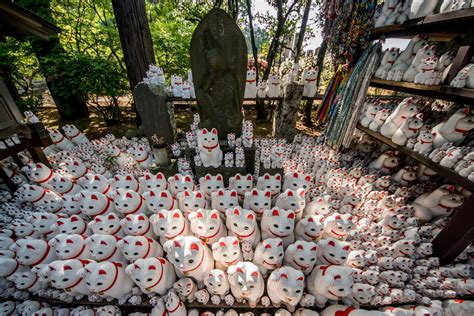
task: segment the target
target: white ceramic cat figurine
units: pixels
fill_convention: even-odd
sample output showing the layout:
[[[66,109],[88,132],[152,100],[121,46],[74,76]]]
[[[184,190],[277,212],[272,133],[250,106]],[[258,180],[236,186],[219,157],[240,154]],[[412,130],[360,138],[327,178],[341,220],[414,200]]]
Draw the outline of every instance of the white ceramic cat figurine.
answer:
[[[305,276],[309,274],[313,269],[316,263],[317,251],[317,245],[315,242],[311,242],[303,241],[299,240],[292,244],[287,247],[285,251],[284,261],[284,265],[288,265],[298,270],[301,270]]]
[[[78,275],[85,279],[88,290],[93,293],[96,293],[105,298],[114,298],[118,300],[119,304],[123,304],[132,296],[133,282],[130,277],[126,274],[124,264],[117,262],[104,261],[106,262],[94,263],[96,262],[90,263],[78,271]]]
[[[259,267],[259,270],[263,276],[266,276],[268,272],[273,270],[281,266],[283,262],[284,256],[284,252],[283,243],[280,238],[268,238],[259,243],[255,250],[254,255],[252,262]]]
[[[53,248],[55,252],[57,257],[62,260],[75,259],[86,259],[90,258],[90,245],[86,242],[86,238],[83,236],[75,234],[60,234],[49,240],[48,245]]]
[[[438,58],[427,58],[422,60],[422,61],[418,67],[418,74],[415,76],[414,81],[415,84],[434,85],[436,80],[435,71],[434,71],[436,66],[438,62]]]
[[[125,272],[129,275],[137,286],[146,294],[155,293],[162,296],[166,294],[174,285],[176,278],[173,266],[165,259],[160,257],[151,257],[153,258],[139,259],[125,268]]]
[[[220,147],[218,138],[218,134],[217,130],[213,127],[210,132],[206,128],[202,128],[198,134],[198,145],[199,153],[202,163],[204,167],[212,167],[217,168],[221,165],[223,157],[223,153]]]
[[[414,151],[426,156],[432,151],[433,147],[433,143],[436,136],[436,133],[431,133],[428,131],[421,131],[417,138],[417,142],[414,147]]]
[[[418,72],[419,65],[423,62],[421,61],[428,58],[432,58],[436,57],[436,46],[432,45],[433,46],[426,45],[422,48],[421,48],[417,51],[415,56],[411,64],[408,69],[404,72],[403,79],[403,81],[409,82],[413,82]],[[423,0],[418,0],[421,1],[425,1]]]
[[[216,242],[212,246],[212,253],[218,269],[227,270],[228,267],[238,262],[243,260],[242,253],[240,248],[240,244],[238,238],[234,236],[229,236],[227,237],[222,237]]]
[[[323,221],[324,223],[324,215],[307,215],[297,222],[295,229],[295,236],[296,240],[312,241],[317,242],[321,237],[324,226]]]
[[[62,127],[62,128],[67,138],[71,141],[76,145],[88,143],[90,142],[88,138],[74,125],[70,124],[68,124]]]
[[[222,299],[223,301],[225,297],[229,292],[230,290],[230,285],[227,278],[225,271],[218,269],[210,270],[208,275],[204,281],[207,289],[211,295],[211,300],[214,304],[218,305]]]
[[[273,304],[273,306],[278,308],[283,303],[290,312],[294,312],[296,307],[302,298],[305,285],[305,278],[302,272],[294,268],[285,266],[273,271],[270,275],[267,282],[267,289],[268,295]]]
[[[438,1],[415,0],[414,0],[412,0],[409,16],[410,20],[426,16],[434,13],[434,11],[438,4]]]
[[[192,191],[184,190],[186,191],[178,192],[177,196],[179,207],[184,213],[188,215],[193,212],[199,209],[207,209],[208,205],[207,201],[204,195],[201,191]]]
[[[200,191],[203,192],[208,202],[211,202],[211,198],[212,192],[214,192],[220,189],[225,189],[223,178],[221,174],[214,175],[214,176],[210,174],[206,174],[205,176],[200,178],[199,181],[200,187]]]
[[[378,112],[382,110],[382,106],[378,103],[374,102],[369,102],[367,108],[365,112],[362,116],[360,120],[360,124],[365,127],[369,127],[369,126],[374,119]]]
[[[415,211],[415,216],[420,220],[424,222],[430,221],[434,218],[446,217],[450,215],[453,209],[459,206],[463,203],[464,199],[463,194],[456,192],[455,186],[451,185],[444,185],[431,192],[426,193],[416,198],[413,204]]]
[[[369,127],[370,130],[374,131],[378,131],[385,122],[390,115],[390,111],[387,109],[381,109],[381,110],[377,112],[374,118],[370,123],[368,127]]]
[[[256,213],[258,221],[260,221],[265,210],[271,209],[271,191],[267,189],[265,190],[251,189],[253,190],[245,192],[245,196],[243,206],[246,209],[252,210]]]
[[[325,265],[341,265],[345,264],[350,250],[350,245],[348,242],[340,241],[336,239],[329,237],[318,242],[317,257],[317,263]]]
[[[189,222],[190,220],[191,230],[194,234],[208,245],[211,245],[218,241],[222,237],[227,236],[227,230],[225,225],[223,221],[220,216],[219,211],[215,210],[201,209],[196,210],[188,215]]]
[[[256,98],[257,90],[256,77],[257,75],[255,66],[247,69],[246,78],[246,84],[245,89],[244,98]]]
[[[243,300],[247,300],[251,308],[255,308],[258,302],[259,302],[263,295],[265,286],[263,278],[257,266],[250,262],[239,262],[234,265],[230,266],[227,271],[228,275],[228,279],[231,286],[231,291],[238,303],[239,302],[243,302]]]
[[[280,87],[281,81],[278,75],[270,75],[268,81],[268,85],[267,96],[271,98],[275,98],[280,96]]]
[[[316,95],[317,91],[317,82],[319,70],[319,67],[315,66],[316,67],[310,67],[304,70],[303,79],[304,88],[303,91],[303,96],[312,98]]]
[[[266,240],[268,238],[278,238],[282,239],[285,248],[294,242],[295,236],[294,238],[295,215],[292,210],[286,210],[275,207],[272,209],[268,209],[264,211],[260,225],[261,229],[262,236],[262,240]]]
[[[236,236],[240,242],[247,240],[251,242],[254,249],[260,241],[260,231],[257,222],[255,212],[237,206],[232,209],[230,208],[226,210],[226,225],[229,231],[229,235]]]
[[[383,5],[380,14],[377,18],[374,23],[374,28],[378,28],[386,25],[390,25],[391,24],[386,24],[387,20],[392,16],[395,15],[395,9],[397,5],[398,1],[399,0],[387,0],[383,2]]]
[[[333,265],[324,266],[324,264],[316,267],[307,279],[307,291],[315,297],[317,306],[322,308],[328,300],[334,300],[336,301],[345,297],[351,294],[351,287],[353,283],[352,268]]]
[[[178,236],[173,240],[169,240],[163,245],[163,249],[167,252],[167,258],[174,266],[178,277],[190,277],[197,281],[199,287],[202,288],[204,284],[204,280],[210,270],[214,268],[214,260],[210,250],[201,240],[196,237],[190,236]]]
[[[232,208],[239,205],[238,196],[236,190],[228,190],[220,189],[215,192],[212,192],[211,195],[212,202],[211,203],[211,208],[219,211],[222,218],[225,218],[225,213],[227,208]]]
[[[386,79],[390,70],[393,65],[399,54],[400,50],[399,48],[391,48],[386,50],[381,61],[380,65],[377,69],[374,75],[375,78],[382,79]],[[390,0],[393,1],[395,0]]]
[[[405,120],[413,114],[418,114],[419,110],[416,104],[416,101],[412,98],[407,98],[402,101],[386,120],[384,124],[382,125],[380,130],[382,135],[386,137],[391,138],[393,135],[402,124]]]
[[[187,217],[183,215],[182,211],[177,209],[173,210],[162,210],[150,216],[150,222],[153,226],[154,233],[160,238],[160,242],[163,246],[166,241],[171,240],[179,236],[192,236],[189,223]]]
[[[90,258],[99,262],[102,261],[107,261],[126,262],[126,260],[118,249],[117,247],[117,243],[120,239],[120,237],[110,235],[106,235],[94,234],[86,239],[86,242],[89,246],[89,254]]]
[[[127,260],[132,263],[139,259],[144,259],[152,257],[163,257],[163,250],[160,244],[155,240],[149,237],[141,236],[126,236],[119,240],[116,244],[116,246]]]
[[[433,146],[435,148],[439,148],[444,144],[450,142],[454,143],[455,145],[459,145],[465,138],[470,130],[474,128],[474,116],[470,113],[469,108],[461,108],[452,115],[450,116],[448,120],[437,125],[433,128],[431,132],[436,134],[435,141],[434,139]]]
[[[411,116],[407,118],[392,136],[391,140],[396,144],[401,145],[405,145],[408,139],[416,137],[419,131],[423,125],[423,113],[418,113]]]

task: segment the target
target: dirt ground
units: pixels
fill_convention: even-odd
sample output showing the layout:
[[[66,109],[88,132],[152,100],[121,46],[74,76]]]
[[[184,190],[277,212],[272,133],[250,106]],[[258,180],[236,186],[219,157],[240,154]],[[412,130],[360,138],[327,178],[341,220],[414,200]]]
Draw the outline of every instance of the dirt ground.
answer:
[[[127,105],[121,107],[121,112],[119,120],[119,124],[112,126],[107,126],[100,114],[90,109],[91,114],[89,118],[71,121],[60,121],[58,111],[50,99],[46,97],[45,99],[44,106],[40,108],[36,114],[40,118],[47,128],[52,128],[56,129],[66,124],[74,124],[91,139],[102,137],[107,134],[111,133],[118,137],[124,136],[127,131],[135,128],[135,114],[128,102],[122,102]],[[175,115],[178,134],[183,136],[186,131],[190,130],[190,125],[193,119],[193,114],[196,110],[194,105],[189,106],[186,104],[175,104]],[[272,136],[272,121],[257,122],[256,117],[255,104],[244,104],[245,114],[245,118],[253,121],[254,125],[254,132],[256,136],[267,137]],[[309,128],[303,125],[300,121],[302,113],[298,113],[298,117],[297,130],[303,133],[314,136],[319,134],[319,130],[314,127]]]

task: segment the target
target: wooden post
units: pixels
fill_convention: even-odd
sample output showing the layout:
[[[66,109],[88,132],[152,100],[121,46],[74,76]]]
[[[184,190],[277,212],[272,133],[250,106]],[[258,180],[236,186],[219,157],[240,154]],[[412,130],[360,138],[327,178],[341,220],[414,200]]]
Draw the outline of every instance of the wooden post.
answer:
[[[440,261],[442,265],[450,263],[468,246],[472,243],[474,243],[474,218],[472,215],[472,211],[474,208],[474,195],[472,194],[456,212],[446,226],[436,237],[433,241],[433,247],[434,255],[440,258]]]
[[[112,0],[112,4],[119,34],[129,81],[132,92],[134,88],[145,76],[150,64],[155,64],[155,59],[152,40],[146,15],[145,1],[141,0]]]
[[[286,138],[287,142],[292,142],[294,137],[296,133],[296,127],[297,114],[300,104],[302,96],[303,90],[303,85],[295,83],[290,83],[284,87],[284,99],[278,103],[274,113],[273,128],[273,136],[276,138]]]

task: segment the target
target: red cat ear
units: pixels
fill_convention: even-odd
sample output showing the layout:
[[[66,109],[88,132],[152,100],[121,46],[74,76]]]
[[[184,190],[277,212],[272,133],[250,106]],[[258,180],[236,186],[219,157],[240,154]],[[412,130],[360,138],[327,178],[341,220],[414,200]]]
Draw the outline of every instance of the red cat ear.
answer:
[[[129,192],[127,192],[126,195],[126,197],[131,199],[132,198],[132,194]]]
[[[151,178],[149,174],[145,174],[145,178],[146,180],[150,180]]]
[[[300,277],[296,280],[300,281],[304,281],[304,277]]]
[[[72,267],[68,265],[66,265],[63,267],[64,271],[68,270],[72,270]]]
[[[288,275],[283,273],[280,275],[281,278],[288,279]]]
[[[203,199],[203,196],[201,192],[198,192],[196,195],[196,197],[201,199],[202,197]]]
[[[108,220],[114,220],[115,218],[113,214],[111,214],[108,216]]]
[[[302,190],[301,189],[300,196],[305,196],[305,192],[306,191]]]
[[[248,219],[253,221],[254,219],[254,215],[252,214],[248,214],[247,216],[247,220]]]
[[[265,247],[265,249],[271,249],[271,245],[270,244],[266,244]]]
[[[259,273],[256,271],[254,272],[253,273],[252,271],[251,276],[257,278],[259,277]]]
[[[334,247],[335,247],[335,242],[331,240],[331,241],[328,242],[328,245]]]
[[[235,246],[239,245],[239,241],[236,239],[233,243],[234,247]]]
[[[186,175],[184,179],[186,183],[187,182],[192,182],[192,181],[191,177],[187,176]]]
[[[287,195],[291,197],[293,196],[293,192],[292,191],[288,191]]]
[[[299,250],[303,250],[303,246],[301,245],[297,245],[297,249]]]
[[[107,243],[105,241],[101,241],[100,244],[100,245],[104,245],[107,246]]]
[[[201,131],[202,134],[207,134],[208,132],[206,128],[203,128]]]
[[[217,131],[214,127],[211,131],[213,135],[214,134],[217,135]]]
[[[340,220],[341,218],[341,216],[340,215],[336,215],[335,218],[336,220]]]
[[[142,242],[138,241],[136,241],[135,244],[135,246],[143,246]]]
[[[94,180],[100,181],[100,177],[97,175],[95,175],[94,178]]]
[[[175,212],[173,215],[173,218],[180,218],[180,213],[179,212]]]
[[[224,191],[222,190],[218,190],[218,196],[224,196]],[[232,193],[231,194],[232,196]]]
[[[76,161],[74,161],[73,164],[74,166],[78,166],[80,164]]]
[[[166,263],[165,259],[161,258],[158,258],[158,259],[162,265],[166,264]]]
[[[278,174],[275,176],[276,180],[280,181],[281,180],[281,176]]]
[[[225,247],[226,245],[226,243],[225,242],[221,242],[218,244],[222,247]]]
[[[279,216],[279,211],[276,209],[275,208],[272,212],[272,216]]]
[[[139,215],[138,218],[139,221],[144,221],[145,219],[145,217],[141,215]]]
[[[64,224],[62,221],[57,221],[57,225],[60,226]]]
[[[270,191],[266,191],[265,193],[265,197],[271,197],[271,192]]]
[[[350,250],[350,247],[348,246],[346,246],[342,248],[345,250],[348,251]]]
[[[218,217],[217,213],[212,213],[211,215],[211,219],[213,219],[217,220],[218,218]]]
[[[31,245],[27,244],[26,246],[26,250],[27,249],[35,250],[35,248]]]
[[[312,246],[311,251],[317,251],[317,247],[315,247],[317,246],[313,247]]]
[[[157,270],[155,266],[153,265],[152,265],[148,267],[148,270]]]
[[[283,242],[279,242],[277,246],[280,247],[282,247],[283,246]]]
[[[223,181],[223,179],[221,175],[219,175],[221,174],[217,175],[216,180],[219,181]]]
[[[185,197],[189,197],[190,195],[190,194],[187,190],[183,192],[183,193]]]
[[[292,211],[287,217],[287,218],[292,219],[296,218],[295,217],[295,215]]]
[[[305,181],[306,181],[310,182],[311,180],[311,176],[307,176],[305,177]]]
[[[298,173],[294,172],[296,173],[293,173],[293,178],[298,178],[299,177]]]
[[[132,181],[132,177],[128,175],[127,177],[126,175],[126,179],[125,177],[126,181]]]
[[[240,174],[237,174],[235,177],[236,180],[241,180],[241,178]]]
[[[94,220],[96,221],[94,222],[101,222],[101,219],[96,217]]]
[[[237,216],[241,215],[240,214],[240,213],[239,209],[235,208],[233,214]]]
[[[335,275],[334,277],[334,281],[335,280],[341,279],[341,276],[339,275]]]
[[[167,198],[168,196],[166,192],[164,191],[162,192],[161,193],[161,197],[163,197]],[[151,192],[153,192],[152,190]]]
[[[241,268],[237,268],[236,271],[236,272],[240,273],[244,273],[244,272]]]
[[[164,218],[164,215],[162,213],[158,213],[158,217],[160,218]]]
[[[156,177],[158,180],[162,180],[163,179],[163,175],[160,171],[159,173],[157,173]]]
[[[248,175],[247,178],[248,181],[251,181],[252,180],[252,176],[250,175]]]
[[[307,221],[310,222],[314,222],[314,221],[313,217],[309,217]]]
[[[99,270],[98,274],[101,275],[106,275],[107,274],[105,270],[101,269],[102,270]]]
[[[231,191],[231,197],[236,197],[237,196],[237,192],[235,191]]]
[[[197,243],[192,243],[190,247],[190,251],[191,250],[199,251],[199,247]]]
[[[264,180],[270,180],[270,176],[267,174],[264,175]]]
[[[258,196],[258,190],[254,189],[251,191],[252,195],[253,196]]]
[[[175,240],[174,241],[174,246],[178,248],[182,247],[181,246],[179,242]]]
[[[197,216],[196,214],[197,218],[203,218],[203,216],[202,212],[197,212]]]
[[[154,191],[148,191],[150,192],[149,195],[153,197],[155,196],[155,195]]]
[[[210,181],[211,180],[211,176],[208,174],[205,176],[205,180]]]

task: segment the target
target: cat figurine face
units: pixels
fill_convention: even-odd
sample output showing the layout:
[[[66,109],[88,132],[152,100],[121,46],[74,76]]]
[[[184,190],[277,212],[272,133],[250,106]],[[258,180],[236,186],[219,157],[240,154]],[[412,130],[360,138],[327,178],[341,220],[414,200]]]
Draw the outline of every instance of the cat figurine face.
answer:
[[[0,304],[0,314],[5,316],[12,315],[15,310],[16,305],[15,302],[11,301],[5,301],[1,303]]]
[[[52,230],[56,231],[61,234],[74,234],[83,235],[87,233],[87,225],[85,221],[79,216],[75,215],[71,215],[73,216],[58,219],[58,220],[55,225],[54,223],[51,227]]]
[[[143,214],[131,214],[133,215],[128,215],[120,221],[120,223],[125,234],[135,236],[143,236],[152,237],[153,235],[152,225],[150,223],[148,217]]]
[[[286,174],[285,177],[283,189],[284,190],[288,189],[295,190],[302,188],[306,191],[310,190],[312,186],[312,177],[309,175],[305,175],[300,173],[294,172],[295,173]]]
[[[198,210],[189,214],[188,218],[190,222],[191,230],[194,234],[206,243],[206,244],[211,245],[218,240],[218,239],[227,235],[227,230],[217,210],[212,210],[198,209]]]
[[[354,224],[352,221],[353,218],[351,214],[344,214],[334,213],[327,217],[324,222],[324,227],[323,236],[325,236],[340,239],[345,239],[349,232],[354,228]]]
[[[216,242],[212,246],[212,254],[218,268],[225,270],[230,266],[242,260],[242,254],[239,241],[237,237],[233,236],[229,236],[227,237],[222,237]]]
[[[279,238],[268,238],[260,242],[256,248],[254,254],[253,263],[257,265],[261,273],[265,276],[269,270],[273,270],[281,266],[284,258],[284,250],[283,241]]]
[[[139,183],[136,178],[131,175],[120,175],[118,174],[113,177],[112,185],[112,189],[115,190],[120,189],[131,190],[136,192],[140,192],[140,188]]]
[[[86,175],[89,170],[87,166],[84,163],[77,159],[71,158],[68,159],[68,160],[60,164],[59,167],[70,179],[76,181],[80,179],[82,177]]]
[[[271,191],[266,189],[267,190],[263,190],[253,189],[250,191],[245,193],[244,204],[244,208],[251,210],[255,212],[258,220],[260,220],[265,210],[271,209]]]
[[[308,275],[313,269],[316,263],[317,253],[317,244],[313,242],[297,241],[286,248],[284,260],[285,265],[289,265],[298,270],[300,270],[305,274],[303,275]]]
[[[289,209],[294,211],[297,219],[301,219],[306,203],[305,200],[305,190],[301,188],[296,190],[287,189],[281,194],[278,197],[275,205],[282,209]]]
[[[103,194],[107,194],[110,193],[111,189],[111,185],[110,185],[108,180],[105,176],[98,174],[94,174],[88,173],[77,182],[86,190],[92,192],[99,192]]]
[[[113,192],[114,198],[114,203],[116,211],[120,213],[124,216],[140,213],[145,213],[147,209],[146,204],[144,198],[140,194],[132,190],[119,188]]]
[[[104,194],[97,192],[91,192],[84,190],[80,193],[81,199],[81,203],[80,207],[82,214],[93,217],[100,215],[104,215],[114,211],[114,204],[112,201],[112,199]]]
[[[59,234],[49,241],[49,246],[54,248],[54,250],[58,258],[62,260],[75,259],[85,259],[89,258],[89,246],[86,242],[85,237],[80,235],[74,234]]]
[[[87,244],[91,247],[89,250],[90,258],[98,262],[103,261],[125,261],[121,253],[117,249],[116,245],[120,238],[112,235],[104,235],[94,234],[86,239]]]
[[[333,207],[331,203],[333,202],[333,198],[329,195],[324,195],[326,196],[319,196],[314,198],[310,198],[304,209],[304,215],[326,215],[330,213],[333,209]]]
[[[163,249],[167,252],[167,258],[170,262],[181,275],[193,277],[198,283],[202,283],[210,270],[214,268],[214,261],[208,247],[199,239],[193,236],[178,236],[173,240],[169,240],[163,245]]]
[[[155,175],[154,175],[147,170],[146,172],[145,170],[144,176],[139,179],[140,184],[144,191],[157,190],[167,190],[168,188],[168,184],[166,179],[163,173],[159,172]]]
[[[195,299],[194,294],[197,290],[197,287],[193,280],[189,278],[182,278],[180,279],[174,283],[173,288],[182,300],[184,301],[187,299],[191,304]]]
[[[128,275],[126,275],[124,265],[120,262],[103,261],[105,262],[95,262],[88,264],[85,268],[78,270],[78,275],[84,278],[86,282],[86,285],[90,292],[97,293],[101,296],[106,296],[118,299],[121,303],[124,298],[128,298],[127,295],[132,291],[133,283]]]
[[[260,239],[260,232],[258,227],[255,213],[253,211],[244,209],[238,206],[233,209],[226,209],[226,225],[230,233],[235,236],[240,240],[238,241],[249,240],[252,244],[255,248]]]
[[[275,304],[279,304],[283,303],[289,310],[294,311],[296,306],[302,298],[305,285],[305,278],[302,272],[294,268],[285,266],[275,270],[271,273],[267,282],[267,289],[270,300]]]
[[[226,273],[223,270],[215,269],[209,272],[208,276],[204,279],[204,283],[207,289],[211,295],[217,295],[223,297],[229,292],[230,285],[229,284]]]
[[[165,295],[173,285],[175,281],[175,274],[173,266],[164,258],[148,258],[144,259],[139,259],[126,267],[126,273],[130,275],[135,284],[137,284],[144,293],[156,293],[160,295]]]
[[[284,247],[286,247],[294,241],[294,237],[295,215],[292,210],[285,210],[274,207],[273,209],[269,209],[264,212],[262,218],[261,223],[261,227],[262,239],[264,240],[268,238],[281,238],[283,241]]]
[[[62,197],[63,201],[62,205],[61,212],[68,215],[73,215],[80,214],[81,212],[80,207],[81,203],[80,199],[78,195],[66,195]]]
[[[162,248],[160,244],[152,238],[144,236],[126,236],[119,240],[116,245],[120,250],[125,258],[130,262],[134,262],[139,259],[143,259],[151,257],[159,257],[163,256]]]
[[[153,189],[142,194],[145,200],[148,208],[151,212],[156,213],[161,210],[172,210],[178,207],[178,204],[176,200],[169,191],[165,190],[161,190]]]
[[[280,194],[281,188],[281,175],[279,174],[271,175],[267,173],[263,174],[265,175],[259,177],[257,183],[257,189],[261,190],[265,190],[266,189],[271,191],[272,200],[275,200],[278,195]]]
[[[199,179],[200,189],[204,194],[206,199],[211,202],[211,196],[212,192],[214,192],[220,189],[225,189],[225,188],[222,175],[220,174],[213,176],[209,174],[207,174]]]
[[[186,190],[190,191],[194,191],[195,190],[195,186],[192,178],[188,175],[175,174],[173,177],[168,178],[171,193],[175,196],[180,192],[182,192]]]
[[[168,210],[162,210],[157,213],[150,216],[150,222],[153,226],[154,233],[160,237],[160,241],[162,244],[166,241],[174,238],[178,236],[186,236],[190,235],[190,225],[187,218],[183,214],[179,209],[167,211]]]
[[[114,235],[119,236],[123,236],[123,231],[121,227],[120,219],[116,213],[110,213],[105,215],[99,215],[89,222],[88,226],[91,228],[94,234]]]
[[[329,264],[338,265],[342,265],[346,262],[350,249],[350,245],[346,242],[340,241],[336,239],[329,237],[318,242],[318,248],[317,252],[318,258],[318,264],[328,265]]]
[[[190,191],[186,190],[177,194],[178,204],[179,202],[179,208],[188,215],[192,212],[196,211],[199,209],[207,209],[207,202],[205,196],[202,192],[198,191]]]
[[[16,258],[21,265],[33,267],[39,264],[46,264],[51,262],[57,258],[55,252],[51,251],[50,247],[46,241],[38,239],[20,239],[15,242],[9,249],[16,252]]]
[[[236,190],[229,190],[219,189],[216,192],[212,192],[211,195],[212,202],[211,203],[211,208],[219,211],[222,217],[225,217],[225,212],[228,208],[232,208],[239,205],[238,197]]]
[[[250,262],[238,262],[237,264],[230,266],[227,271],[232,293],[237,300],[248,299],[250,308],[254,308],[264,293],[264,280],[257,266]]]
[[[320,239],[324,228],[324,215],[308,215],[299,220],[296,225],[295,230],[295,236],[297,240],[313,241],[316,242]]]
[[[56,224],[58,220],[58,216],[55,214],[48,213],[44,212],[36,212],[31,214],[31,221],[33,225],[35,231],[40,234],[45,234],[45,235],[53,231],[53,230],[52,226]]]
[[[92,262],[91,260],[85,260],[71,259],[69,260],[58,260],[53,262],[49,264],[46,270],[50,284],[55,288],[63,290],[66,290],[70,293],[79,295],[84,294],[90,294],[85,287],[85,281],[78,276],[76,272],[85,267],[84,266]]]
[[[240,202],[243,202],[245,196],[245,192],[250,191],[253,187],[253,179],[252,175],[249,174],[245,175],[240,175],[238,172],[235,176],[230,178],[229,181],[229,189],[233,189],[237,191],[238,196]]]

